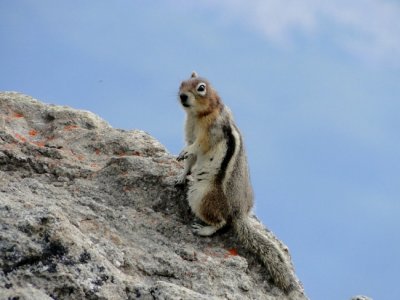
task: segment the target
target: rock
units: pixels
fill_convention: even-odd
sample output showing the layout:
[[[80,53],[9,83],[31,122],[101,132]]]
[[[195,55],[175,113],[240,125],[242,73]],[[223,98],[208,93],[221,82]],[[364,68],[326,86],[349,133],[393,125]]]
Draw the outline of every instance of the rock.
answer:
[[[0,93],[0,299],[283,299],[287,298],[271,281],[267,270],[249,253],[242,247],[229,228],[209,239],[193,236],[190,225],[194,220],[185,199],[185,189],[174,187],[175,179],[183,169],[158,141],[141,130],[126,131],[115,129],[92,113],[59,106],[47,105],[19,93]],[[301,292],[291,299],[307,299]],[[276,239],[271,232],[265,231],[271,239]],[[280,243],[286,254],[288,248]],[[261,223],[254,221],[262,229]]]
[[[351,300],[371,300],[373,299],[363,295],[358,295],[353,297],[352,296]]]

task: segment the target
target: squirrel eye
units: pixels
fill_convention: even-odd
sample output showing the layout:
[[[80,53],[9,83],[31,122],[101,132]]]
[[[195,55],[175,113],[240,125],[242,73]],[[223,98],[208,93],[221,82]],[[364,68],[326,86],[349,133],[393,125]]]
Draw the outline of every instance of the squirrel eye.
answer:
[[[197,89],[196,89],[199,94],[201,95],[205,95],[206,89],[206,85],[204,83],[200,83],[199,85],[198,83]]]

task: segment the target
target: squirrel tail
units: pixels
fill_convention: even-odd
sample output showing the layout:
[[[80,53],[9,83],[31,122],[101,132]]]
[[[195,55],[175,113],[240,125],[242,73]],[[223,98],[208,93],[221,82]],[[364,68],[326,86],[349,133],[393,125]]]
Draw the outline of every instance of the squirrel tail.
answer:
[[[244,247],[258,256],[262,263],[266,266],[276,285],[280,288],[287,294],[295,290],[302,293],[302,288],[295,276],[292,266],[287,257],[280,248],[276,241],[272,239],[252,225],[249,216],[236,219],[233,223],[233,227],[238,236],[239,240],[243,243]]]

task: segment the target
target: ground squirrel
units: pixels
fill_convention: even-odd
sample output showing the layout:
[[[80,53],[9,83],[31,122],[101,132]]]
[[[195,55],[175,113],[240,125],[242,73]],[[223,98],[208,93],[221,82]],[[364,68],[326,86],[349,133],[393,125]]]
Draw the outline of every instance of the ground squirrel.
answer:
[[[178,185],[185,183],[187,175],[191,172],[193,180],[189,185],[187,197],[190,206],[195,215],[209,226],[194,225],[194,233],[203,236],[209,236],[226,225],[231,225],[241,241],[246,248],[257,255],[268,270],[277,286],[288,294],[293,290],[302,291],[301,287],[293,273],[290,263],[285,255],[276,243],[251,225],[249,215],[253,205],[253,194],[249,176],[247,160],[241,134],[235,124],[229,108],[225,106],[216,91],[205,78],[199,77],[194,71],[189,79],[181,83],[179,91],[179,98],[182,105],[187,114],[185,129],[186,146],[178,156],[177,160],[185,160],[184,172],[177,181]]]

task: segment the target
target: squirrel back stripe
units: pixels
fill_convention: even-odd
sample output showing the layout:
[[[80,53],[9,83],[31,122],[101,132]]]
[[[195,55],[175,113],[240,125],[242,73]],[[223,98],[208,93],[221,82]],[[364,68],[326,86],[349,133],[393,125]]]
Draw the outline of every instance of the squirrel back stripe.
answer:
[[[221,185],[226,175],[226,171],[231,160],[234,154],[236,145],[235,139],[232,133],[232,128],[228,125],[227,125],[222,128],[226,142],[227,149],[223,160],[222,161],[220,168],[216,176],[215,182],[217,185]]]

